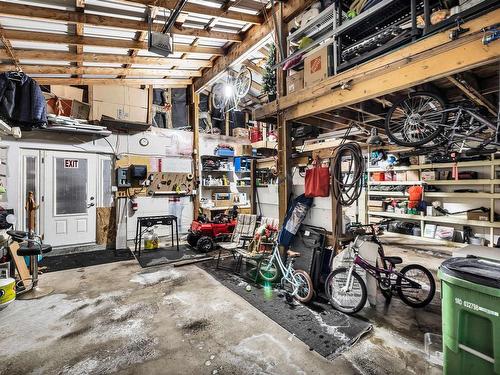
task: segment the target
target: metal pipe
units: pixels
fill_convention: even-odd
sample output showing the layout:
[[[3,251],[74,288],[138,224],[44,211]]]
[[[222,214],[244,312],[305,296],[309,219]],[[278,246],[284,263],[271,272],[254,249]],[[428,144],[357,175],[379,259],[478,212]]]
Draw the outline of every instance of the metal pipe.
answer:
[[[187,0],[179,0],[175,7],[171,12],[169,17],[164,26],[162,30],[162,33],[168,33],[173,25],[187,2]]]

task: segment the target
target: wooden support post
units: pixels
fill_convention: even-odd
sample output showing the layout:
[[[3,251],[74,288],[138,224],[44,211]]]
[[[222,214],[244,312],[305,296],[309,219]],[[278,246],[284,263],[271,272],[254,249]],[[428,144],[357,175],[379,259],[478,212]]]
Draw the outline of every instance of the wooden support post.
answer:
[[[279,222],[282,226],[287,211],[289,198],[290,198],[292,190],[291,152],[292,150],[291,128],[291,124],[287,122],[282,114],[278,114],[278,171],[279,215]]]
[[[199,155],[199,93],[194,92],[194,87],[191,85],[192,109],[190,118],[192,126],[193,132],[193,174],[195,182],[201,180],[200,164]],[[195,220],[198,217],[198,213],[200,205],[199,195],[197,194],[194,198],[193,207],[194,209],[193,216]],[[196,189],[199,190],[199,185]]]
[[[279,184],[278,188],[279,196],[279,220],[281,226],[287,213],[288,203],[291,195],[292,189],[291,153],[292,149],[291,128],[291,123],[287,123],[283,113],[278,110],[277,120],[278,128],[278,168]],[[283,20],[283,3],[280,3],[276,19],[280,22],[277,26],[275,41],[283,46],[287,45],[286,44],[287,27]],[[285,74],[282,69],[278,69],[276,74],[277,80],[278,107],[279,105],[279,99],[286,95],[286,83]],[[286,57],[281,55],[279,46],[276,46],[277,55],[277,62]]]

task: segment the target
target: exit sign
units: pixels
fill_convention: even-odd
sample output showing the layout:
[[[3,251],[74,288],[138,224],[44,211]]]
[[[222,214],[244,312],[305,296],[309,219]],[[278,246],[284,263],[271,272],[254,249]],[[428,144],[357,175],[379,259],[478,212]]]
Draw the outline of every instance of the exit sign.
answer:
[[[79,159],[64,159],[64,168],[70,168],[74,169],[78,168],[79,161],[77,160]]]

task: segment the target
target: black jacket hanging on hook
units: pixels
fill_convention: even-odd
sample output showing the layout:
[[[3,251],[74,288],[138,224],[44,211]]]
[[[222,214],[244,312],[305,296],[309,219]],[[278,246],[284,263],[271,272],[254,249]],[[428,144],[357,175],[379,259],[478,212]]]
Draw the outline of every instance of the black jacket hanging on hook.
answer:
[[[18,126],[25,130],[30,130],[35,127],[45,127],[47,123],[47,116],[45,99],[39,86],[34,80],[23,73],[12,72],[0,73],[0,117],[6,121],[10,126]]]

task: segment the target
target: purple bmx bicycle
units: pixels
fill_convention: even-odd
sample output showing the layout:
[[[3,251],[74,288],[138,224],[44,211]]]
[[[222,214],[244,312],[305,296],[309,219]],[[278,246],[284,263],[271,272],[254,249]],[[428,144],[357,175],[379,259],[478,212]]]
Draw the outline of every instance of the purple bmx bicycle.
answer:
[[[333,270],[328,276],[325,283],[325,292],[334,308],[347,314],[354,314],[358,312],[365,306],[367,299],[367,288],[362,278],[355,270],[356,265],[366,271],[367,278],[369,274],[376,279],[381,290],[386,298],[395,291],[403,302],[412,307],[423,307],[430,303],[434,296],[436,287],[434,279],[430,271],[423,266],[412,264],[405,266],[400,271],[396,271],[396,265],[402,263],[402,258],[394,256],[383,256],[379,251],[384,269],[380,268],[369,263],[359,255],[359,250],[365,240],[358,234],[353,242],[349,245],[355,255],[353,263],[349,268],[344,267]]]

